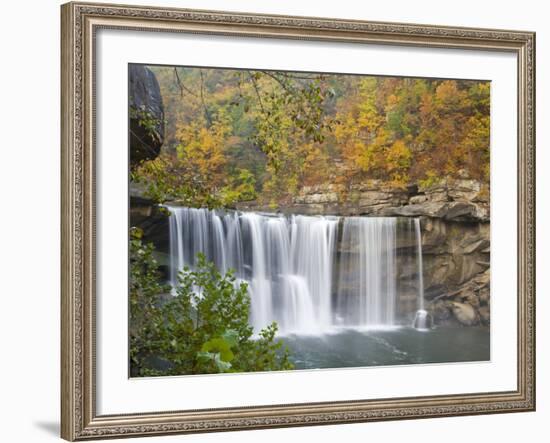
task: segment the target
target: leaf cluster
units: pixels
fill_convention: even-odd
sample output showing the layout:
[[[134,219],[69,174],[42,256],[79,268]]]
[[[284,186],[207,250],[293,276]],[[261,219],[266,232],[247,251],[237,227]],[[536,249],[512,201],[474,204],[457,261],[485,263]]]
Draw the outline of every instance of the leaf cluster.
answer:
[[[207,261],[203,254],[198,255],[196,269],[184,269],[180,275],[178,284],[173,295],[166,293],[170,289],[160,283],[151,245],[142,244],[139,232],[134,230],[131,238],[130,333],[130,358],[131,372],[135,376],[198,374],[228,372],[264,371],[292,369],[288,351],[281,340],[276,339],[277,324],[273,323],[261,331],[258,337],[254,337],[253,330],[249,323],[250,300],[247,283],[237,282],[232,272],[221,275],[213,263]]]

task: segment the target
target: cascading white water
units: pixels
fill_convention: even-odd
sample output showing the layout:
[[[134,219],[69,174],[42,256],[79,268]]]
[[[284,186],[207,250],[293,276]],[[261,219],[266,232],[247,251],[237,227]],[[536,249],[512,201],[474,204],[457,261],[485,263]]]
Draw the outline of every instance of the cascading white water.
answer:
[[[249,241],[252,251],[252,258],[249,267],[252,271],[249,276],[251,295],[253,298],[254,294],[262,294],[261,297],[254,297],[251,305],[251,320],[253,325],[261,324],[266,325],[273,319],[271,300],[271,286],[267,276],[266,264],[264,256],[265,250],[264,234],[261,225],[263,220],[258,214],[252,213],[248,213],[243,216],[243,223],[247,230]]]
[[[418,278],[418,300],[419,298],[418,309],[420,310],[424,310],[424,288],[423,269],[422,246],[420,219],[414,219],[417,254]]]
[[[419,219],[414,219],[416,251],[416,257],[418,277],[418,302],[417,311],[413,323],[413,327],[420,330],[426,330],[430,328],[431,318],[425,308],[424,297],[423,263],[422,251],[421,228]]]
[[[362,327],[381,327],[395,325],[396,296],[396,233],[397,219],[380,217],[349,217],[344,220],[343,224],[341,262],[340,267],[338,292],[337,296],[339,304],[339,317],[341,322],[346,325],[351,324]]]
[[[278,323],[281,333],[320,334],[335,326],[354,327],[385,327],[397,325],[397,276],[396,260],[398,219],[387,217],[341,217],[268,214],[251,212],[221,211],[180,207],[167,207],[172,214],[169,220],[171,265],[170,282],[177,285],[177,274],[185,266],[194,268],[197,252],[203,252],[208,260],[213,261],[222,273],[232,268],[238,280],[248,282],[251,299],[251,323],[256,332],[274,321]]]
[[[307,285],[309,296],[315,308],[312,319],[318,329],[325,330],[332,325],[332,285],[336,230],[339,221],[335,218],[300,216],[292,216],[292,247],[291,252],[292,266],[295,275],[304,280]]]

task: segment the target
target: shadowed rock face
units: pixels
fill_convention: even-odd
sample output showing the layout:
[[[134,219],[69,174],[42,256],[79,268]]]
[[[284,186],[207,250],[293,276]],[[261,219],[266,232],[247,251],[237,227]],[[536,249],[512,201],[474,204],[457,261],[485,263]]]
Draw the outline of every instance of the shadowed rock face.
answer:
[[[155,159],[159,155],[164,139],[164,108],[159,85],[154,73],[149,69],[140,65],[129,65],[129,105],[130,127],[130,163],[134,166],[145,160]]]
[[[490,324],[490,223],[461,222],[451,222],[443,219],[425,218],[423,222],[422,236],[425,286],[425,301],[437,324],[443,324],[450,320],[456,320],[460,324],[467,326],[478,324]],[[470,305],[475,312],[471,315],[461,315],[470,308],[462,308],[461,304]]]

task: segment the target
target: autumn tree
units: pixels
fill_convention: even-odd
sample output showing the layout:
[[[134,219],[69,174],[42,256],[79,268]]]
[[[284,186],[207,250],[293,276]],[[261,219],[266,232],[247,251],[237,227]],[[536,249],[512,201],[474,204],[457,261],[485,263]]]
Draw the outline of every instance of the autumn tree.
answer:
[[[488,181],[489,163],[489,83],[451,80],[406,79],[365,77],[357,82],[358,87],[355,93],[340,99],[335,130],[335,142],[340,149],[341,156],[346,165],[344,176],[339,179],[345,182],[361,181],[367,178],[381,178],[395,186],[402,187],[412,182],[423,184],[433,183],[444,177],[453,177],[465,169],[472,177]]]
[[[479,81],[338,75],[272,71],[160,67],[151,67],[158,77],[166,110],[165,141],[160,157],[153,161],[145,161],[132,172],[132,178],[143,186],[149,196],[159,202],[174,200],[189,206],[230,207],[240,202],[251,200],[276,207],[290,203],[293,197],[303,186],[325,183],[341,183],[345,188],[372,178],[381,179],[390,186],[403,187],[416,183],[424,187],[445,178],[465,174],[483,181],[489,180],[490,82]]]

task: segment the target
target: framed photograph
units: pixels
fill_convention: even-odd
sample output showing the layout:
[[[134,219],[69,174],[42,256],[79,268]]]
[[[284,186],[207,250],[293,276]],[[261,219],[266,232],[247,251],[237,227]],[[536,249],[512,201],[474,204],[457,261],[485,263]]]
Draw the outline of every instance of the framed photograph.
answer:
[[[535,410],[535,102],[535,34],[530,32],[94,4],[77,2],[62,5],[62,437],[69,440],[267,428]]]

